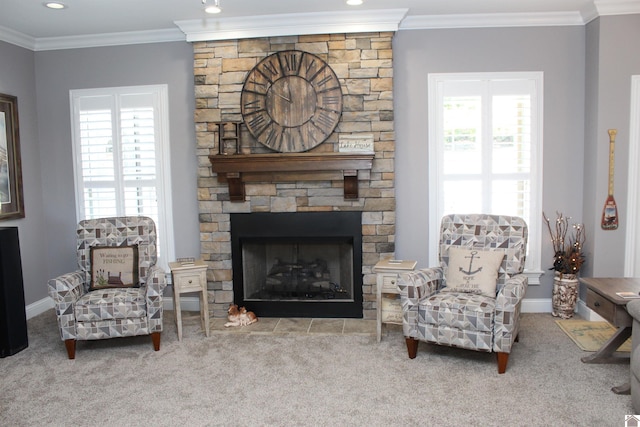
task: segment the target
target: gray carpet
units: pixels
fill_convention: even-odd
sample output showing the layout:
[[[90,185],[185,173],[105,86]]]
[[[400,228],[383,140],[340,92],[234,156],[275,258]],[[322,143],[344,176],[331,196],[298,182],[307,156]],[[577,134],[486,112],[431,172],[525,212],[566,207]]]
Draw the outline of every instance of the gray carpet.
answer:
[[[226,425],[267,426],[379,426],[402,425],[446,426],[462,425],[493,426],[624,426],[624,416],[632,413],[630,396],[615,395],[609,389],[628,380],[629,365],[596,365],[580,363],[580,357],[586,355],[561,331],[550,314],[524,314],[520,339],[511,355],[506,374],[498,376],[494,355],[420,344],[417,359],[409,360],[400,330],[390,330],[379,345],[374,337],[357,335],[328,336],[249,334],[213,334],[207,339],[200,331],[196,317],[186,320],[183,341],[178,343],[171,312],[166,312],[161,350],[154,353],[149,336],[79,343],[75,360],[69,361],[58,333],[53,310],[29,320],[29,349],[0,360],[0,426],[203,426]]]

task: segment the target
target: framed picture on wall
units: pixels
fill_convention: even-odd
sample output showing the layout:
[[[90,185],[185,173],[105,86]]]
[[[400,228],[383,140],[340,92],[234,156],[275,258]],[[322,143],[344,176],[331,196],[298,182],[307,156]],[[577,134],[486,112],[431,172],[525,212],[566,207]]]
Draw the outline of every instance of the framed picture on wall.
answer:
[[[19,218],[25,217],[22,184],[21,164],[19,142],[19,128],[17,102],[17,97],[4,94],[0,94],[0,220]]]

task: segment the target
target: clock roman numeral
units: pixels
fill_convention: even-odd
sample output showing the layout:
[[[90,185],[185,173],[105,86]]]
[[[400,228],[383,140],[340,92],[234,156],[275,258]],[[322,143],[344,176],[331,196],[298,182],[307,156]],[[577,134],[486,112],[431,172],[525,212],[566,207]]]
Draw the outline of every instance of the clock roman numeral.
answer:
[[[267,85],[264,83],[259,82],[254,79],[248,82],[256,86],[258,86],[265,89],[265,90],[267,89]]]
[[[315,59],[312,59],[311,62],[308,63],[305,71],[306,75],[308,75],[313,67],[314,67],[315,61]]]
[[[321,111],[319,115],[312,120],[317,127],[325,134],[328,135],[334,124],[334,121],[331,115],[328,111]]]
[[[340,100],[340,97],[336,95],[335,96],[331,95],[333,96],[322,96],[322,104],[323,106],[332,105],[338,105]]]
[[[332,79],[332,75],[330,74],[329,74],[319,81],[317,83],[318,86],[323,86]]]
[[[272,124],[269,132],[265,139],[265,144],[270,145],[268,146],[274,147],[276,144],[277,140],[282,140],[282,129],[277,129],[275,125],[273,124]]]
[[[281,76],[281,67],[279,63],[277,58],[271,59],[273,60],[266,61],[262,64],[258,70],[268,81],[272,83],[276,80]]]
[[[244,109],[249,112],[254,112],[263,109],[262,103],[261,100],[256,100],[254,101],[248,102],[244,104]]]
[[[265,122],[264,116],[260,114],[252,118],[248,123],[250,127],[254,128],[261,124]]]
[[[296,52],[288,52],[281,55],[281,62],[283,59],[284,63],[282,64],[283,68],[283,71],[288,74],[297,74],[299,70],[301,64],[300,59],[300,55]]]
[[[252,130],[253,135],[257,138],[268,128],[271,123],[271,119],[265,118],[265,114],[261,113],[257,114],[247,122],[247,126]]]

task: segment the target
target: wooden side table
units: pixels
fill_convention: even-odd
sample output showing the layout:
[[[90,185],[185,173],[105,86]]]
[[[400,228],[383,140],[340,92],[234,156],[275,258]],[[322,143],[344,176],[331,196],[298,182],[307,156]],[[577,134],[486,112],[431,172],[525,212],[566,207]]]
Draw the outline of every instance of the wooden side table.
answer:
[[[210,326],[207,303],[207,279],[206,274],[208,265],[201,260],[197,260],[192,263],[187,263],[173,262],[169,263],[172,275],[174,310],[179,342],[182,338],[182,321],[180,301],[180,295],[186,293],[200,293],[200,308],[202,327],[207,337],[210,335]]]
[[[377,274],[376,280],[377,282],[377,341],[380,342],[382,331],[382,324],[395,324],[402,325],[402,321],[403,315],[400,300],[399,292],[397,288],[397,282],[399,275],[405,272],[412,271],[415,267],[418,261],[408,261],[387,259],[379,262],[374,266],[374,270]]]
[[[640,279],[628,278],[579,278],[587,287],[586,301],[587,306],[610,323],[618,328],[617,332],[594,354],[582,358],[583,363],[605,363],[628,362],[629,356],[625,354],[621,354],[616,351],[631,335],[632,327],[632,318],[625,309],[626,305],[630,300],[618,296],[616,292],[633,292],[637,294],[640,290]]]
[[[580,358],[583,363],[628,363],[630,359],[630,354],[617,352],[618,348],[632,335],[632,327],[633,319],[626,310],[626,304],[631,300],[618,296],[616,292],[631,292],[637,295],[640,290],[640,278],[579,278],[587,287],[587,306],[609,322],[618,328],[615,334],[594,354]],[[612,388],[613,392],[617,394],[629,394],[629,382]]]

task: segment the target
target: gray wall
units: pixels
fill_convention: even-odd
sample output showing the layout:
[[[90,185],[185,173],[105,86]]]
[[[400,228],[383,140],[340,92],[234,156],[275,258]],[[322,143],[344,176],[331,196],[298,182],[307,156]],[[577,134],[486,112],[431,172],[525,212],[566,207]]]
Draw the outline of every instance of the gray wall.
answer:
[[[155,84],[168,84],[169,101],[173,214],[176,251],[176,256],[199,256],[199,232],[197,202],[195,132],[193,117],[195,106],[193,84],[193,49],[187,42],[177,42],[113,47],[36,52],[35,57],[37,105],[42,177],[42,200],[46,208],[43,223],[47,231],[45,249],[50,265],[47,271],[49,278],[76,269],[75,250],[75,231],[76,221],[69,97],[69,90],[76,89]],[[32,291],[27,303],[46,296],[46,281],[41,281]]]
[[[586,50],[587,54],[586,111],[584,198],[584,215],[588,220],[588,250],[591,261],[584,272],[587,276],[621,277],[624,272],[625,244],[627,224],[628,160],[629,154],[630,98],[631,75],[640,75],[640,55],[637,44],[640,39],[640,14],[601,17],[586,26],[587,37]],[[607,131],[610,127],[618,130],[615,147],[614,193],[619,215],[619,226],[617,230],[603,231],[600,226],[602,211],[608,192],[609,137]],[[637,189],[640,183],[632,183]]]
[[[42,178],[40,161],[35,78],[34,53],[10,44],[0,42],[0,93],[17,96],[24,200],[26,218],[0,222],[0,227],[18,227],[21,250],[26,303],[29,304],[46,296],[45,285],[50,263],[43,242],[46,241],[45,215],[42,198]]]
[[[582,200],[584,101],[585,28],[580,26],[570,27],[551,27],[399,31],[394,40],[394,83],[397,150],[396,155],[397,201],[397,257],[407,259],[417,259],[422,267],[428,266],[428,239],[439,238],[428,234],[428,193],[427,146],[428,142],[427,77],[428,73],[457,72],[521,71],[544,71],[543,209],[549,216],[557,210],[578,219],[582,211]],[[546,272],[539,287],[530,287],[527,293],[528,298],[551,298],[552,273]],[[542,234],[542,268],[546,270],[552,264],[553,252],[547,234]],[[533,213],[533,220],[542,221],[541,213]]]
[[[640,15],[601,18],[586,26],[562,27],[399,31],[394,40],[397,206],[397,257],[419,260],[419,266],[428,266],[427,241],[430,237],[427,228],[428,191],[427,176],[427,74],[433,72],[544,71],[545,86],[543,209],[549,213],[559,210],[587,222],[590,254],[584,275],[621,275],[624,250],[624,216],[620,231],[604,232],[598,230],[602,206],[607,190],[607,127],[619,127],[619,142],[617,148],[616,199],[623,212],[626,207],[626,173],[624,140],[628,140],[629,93],[630,75],[640,73],[640,59],[633,41],[640,39]],[[26,303],[30,304],[46,297],[46,279],[75,268],[75,210],[69,106],[69,89],[150,84],[169,84],[172,183],[177,256],[196,256],[200,253],[197,199],[192,46],[185,42],[34,52],[0,42],[0,92],[18,95],[25,194],[26,219],[3,222],[0,226],[19,226],[24,271]],[[550,298],[552,278],[548,271],[541,279],[541,286],[529,288],[527,298]],[[552,254],[547,235],[543,234],[542,268],[551,265]]]

